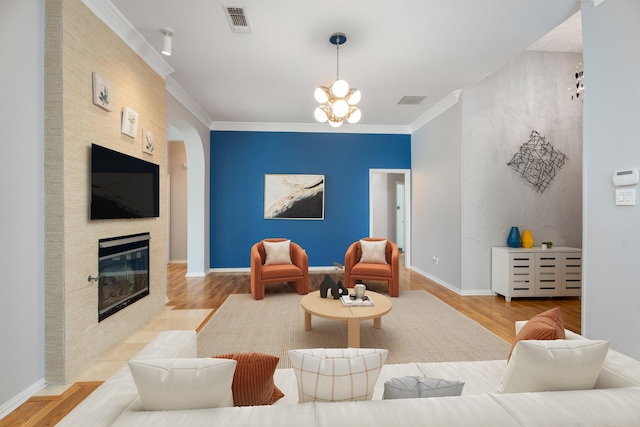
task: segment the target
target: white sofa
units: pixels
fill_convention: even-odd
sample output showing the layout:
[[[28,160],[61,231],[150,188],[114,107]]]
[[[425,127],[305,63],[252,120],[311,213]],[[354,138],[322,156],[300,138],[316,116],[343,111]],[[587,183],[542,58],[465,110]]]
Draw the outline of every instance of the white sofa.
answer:
[[[610,349],[593,390],[505,394],[495,393],[507,362],[503,360],[497,361],[435,363],[413,363],[383,366],[371,401],[329,403],[313,402],[299,404],[295,374],[292,369],[277,369],[274,378],[276,384],[286,395],[273,405],[166,411],[144,411],[129,367],[125,365],[57,424],[61,427],[138,426],[169,427],[226,426],[331,427],[350,426],[465,426],[640,426],[640,362]],[[391,378],[414,375],[465,381],[462,396],[413,399],[381,400],[385,381]],[[134,359],[172,358],[196,357],[197,350],[196,333],[191,331],[169,331],[159,333],[155,339],[136,355]],[[584,339],[579,335],[567,331],[567,339]]]

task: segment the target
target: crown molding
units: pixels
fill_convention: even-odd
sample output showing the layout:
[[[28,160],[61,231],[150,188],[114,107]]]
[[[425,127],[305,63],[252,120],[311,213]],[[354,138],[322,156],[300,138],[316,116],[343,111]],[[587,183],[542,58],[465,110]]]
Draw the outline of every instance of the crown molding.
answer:
[[[245,131],[268,132],[290,132],[313,133],[338,133],[361,134],[371,133],[376,134],[410,134],[410,128],[406,126],[363,125],[348,124],[335,129],[324,123],[305,124],[297,123],[266,123],[244,122],[213,122],[209,130],[216,131]]]
[[[413,123],[410,127],[410,133],[414,132],[459,102],[459,98],[462,90],[456,90],[444,98],[440,101],[433,107],[425,113]]]
[[[192,114],[208,128],[211,128],[213,121],[204,111],[188,94],[181,86],[179,86],[171,76],[166,76],[166,91],[170,94]]]
[[[85,5],[136,53],[157,73],[164,78],[175,71],[164,59],[160,53],[154,48],[119,10],[108,0],[82,0]]]

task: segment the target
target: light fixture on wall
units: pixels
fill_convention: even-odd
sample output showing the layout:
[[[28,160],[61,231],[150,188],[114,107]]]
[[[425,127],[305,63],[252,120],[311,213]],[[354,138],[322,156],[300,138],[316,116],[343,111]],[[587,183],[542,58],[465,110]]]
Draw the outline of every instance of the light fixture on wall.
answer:
[[[339,78],[339,46],[345,43],[347,39],[344,33],[333,33],[329,40],[332,44],[336,45],[337,55],[337,77],[335,82],[329,87],[321,86],[315,89],[314,96],[317,102],[322,104],[315,109],[314,114],[315,119],[320,122],[327,122],[334,127],[339,127],[345,120],[350,123],[357,123],[361,117],[361,112],[355,105],[361,100],[361,92],[355,88],[350,88],[348,82]]]
[[[172,36],[176,33],[172,29],[167,27],[162,27],[161,31],[163,35],[161,53],[166,56],[171,56],[172,52]]]
[[[579,63],[576,67],[575,77],[576,81],[575,86],[568,89],[571,93],[571,99],[578,99],[583,96],[584,88],[584,68],[582,63]]]

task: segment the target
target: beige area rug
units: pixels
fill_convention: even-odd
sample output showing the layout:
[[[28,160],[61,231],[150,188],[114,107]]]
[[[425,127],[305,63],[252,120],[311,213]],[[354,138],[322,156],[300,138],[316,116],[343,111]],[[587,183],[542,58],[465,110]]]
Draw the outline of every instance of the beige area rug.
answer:
[[[422,362],[497,360],[506,359],[510,348],[510,344],[472,320],[425,291],[419,290],[410,291],[404,290],[398,298],[391,298],[394,308],[382,318],[382,329],[374,329],[371,320],[361,322],[361,348],[384,348],[390,350],[386,364]],[[280,357],[278,368],[290,367],[287,351],[291,349],[312,348],[334,348],[347,347],[347,323],[312,316],[312,331],[304,331],[304,312],[300,305],[301,294],[278,294],[268,295],[262,300],[254,300],[250,294],[231,294],[198,335],[198,357],[204,357],[233,352],[260,352]]]

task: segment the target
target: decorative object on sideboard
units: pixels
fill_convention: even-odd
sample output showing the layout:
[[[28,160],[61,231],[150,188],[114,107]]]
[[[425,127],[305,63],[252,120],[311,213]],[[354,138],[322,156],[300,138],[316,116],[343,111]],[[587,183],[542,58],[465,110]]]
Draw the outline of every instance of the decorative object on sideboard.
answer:
[[[111,111],[111,84],[100,75],[95,72],[92,73],[93,95],[93,104],[107,111]]]
[[[330,38],[330,43],[336,45],[337,55],[337,75],[336,80],[330,87],[320,86],[315,89],[314,96],[315,100],[321,105],[316,108],[314,112],[314,116],[317,121],[322,123],[327,122],[333,127],[340,127],[344,120],[350,123],[357,123],[361,117],[361,112],[355,105],[361,100],[361,92],[355,88],[350,88],[348,82],[339,78],[339,46],[345,43],[347,39],[344,33],[333,33]]]
[[[542,242],[541,246],[543,250],[544,249],[552,249],[553,243],[554,242],[549,241],[547,242]]]
[[[569,87],[568,90],[570,91],[572,100],[576,99],[580,99],[581,95],[584,101],[584,94],[583,96],[584,88],[584,68],[581,62],[576,65],[576,70],[574,75],[575,77],[575,83],[573,87]]]
[[[519,231],[518,227],[514,226],[512,226],[507,239],[507,243],[509,247],[515,248],[519,248],[521,244],[520,232]]]
[[[522,232],[521,241],[521,246],[528,249],[532,248],[534,244],[534,239],[531,231],[530,230],[526,230]]]
[[[143,135],[142,142],[142,151],[145,153],[152,155],[154,154],[155,147],[154,143],[154,139],[153,135],[151,131],[147,129],[143,129],[142,134]]]
[[[139,120],[139,114],[135,111],[128,107],[124,107],[123,111],[122,120],[121,131],[122,133],[135,139],[137,132]]]
[[[554,178],[556,174],[562,167],[567,159],[566,155],[556,149],[541,135],[535,130],[533,130],[528,141],[521,146],[519,150],[507,164],[520,174],[523,179],[541,193],[545,192],[544,191]]]

